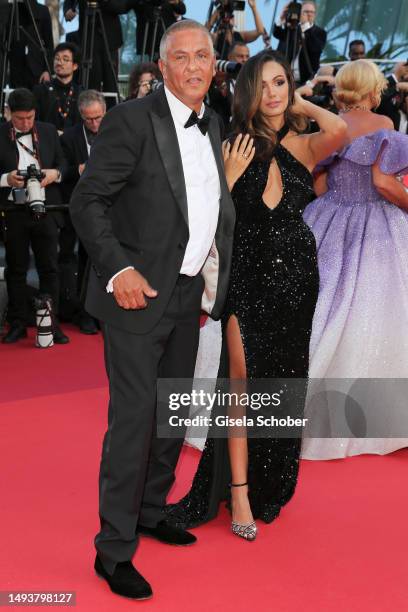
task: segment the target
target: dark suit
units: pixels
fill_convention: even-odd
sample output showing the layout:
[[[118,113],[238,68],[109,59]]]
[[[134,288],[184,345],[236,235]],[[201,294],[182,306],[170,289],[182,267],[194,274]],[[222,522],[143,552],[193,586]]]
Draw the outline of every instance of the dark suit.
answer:
[[[397,131],[399,129],[400,117],[399,110],[403,95],[397,90],[397,82],[393,76],[387,77],[388,85],[382,95],[380,104],[376,111],[379,114],[388,116],[393,121],[394,127]]]
[[[20,41],[14,39],[9,57],[10,67],[10,84],[12,88],[25,87],[31,89],[38,82],[41,75],[47,68],[42,52],[37,43],[37,38],[32,21],[26,8],[23,4],[17,3],[19,14],[20,24],[25,29],[20,31]],[[40,4],[34,0],[30,0],[35,22],[42,40],[44,44],[49,64],[52,68],[52,56],[54,47],[52,35],[52,30],[50,13],[48,7]]]
[[[327,35],[325,30],[315,24],[304,32],[303,44],[300,49],[300,32],[297,38],[297,44],[295,44],[295,32],[289,29],[289,35],[286,27],[275,24],[273,30],[273,36],[279,40],[277,50],[288,59],[291,64],[299,51],[299,62],[300,82],[304,83],[313,76],[319,68],[320,62],[320,57],[326,43]],[[305,47],[307,54],[304,52]]]
[[[154,527],[161,519],[167,493],[174,480],[174,471],[183,440],[157,439],[155,430],[156,386],[158,376],[192,378],[198,345],[200,302],[204,284],[203,276],[211,260],[204,265],[202,276],[179,277],[189,235],[187,198],[181,158],[174,124],[163,88],[140,100],[131,100],[112,109],[104,118],[85,171],[71,198],[72,219],[92,261],[86,304],[87,311],[104,322],[105,355],[111,394],[108,431],[105,437],[100,477],[100,504],[101,530],[96,539],[96,545],[107,571],[113,573],[116,562],[131,559],[137,544],[136,525]],[[219,174],[221,190],[220,208],[215,243],[218,254],[218,274],[213,285],[207,275],[205,286],[207,298],[212,296],[212,316],[218,318],[222,312],[228,284],[235,214],[223,171],[218,121],[213,114],[208,129]],[[106,285],[114,274],[129,265],[134,266],[158,292],[157,298],[149,300],[145,310],[124,310],[118,306],[112,294],[106,293]]]
[[[40,282],[40,293],[51,294],[56,311],[58,307],[57,253],[59,213],[49,212],[40,221],[35,221],[28,210],[14,211],[6,212],[6,277],[9,300],[8,318],[11,323],[18,322],[25,324],[27,320],[26,303],[26,278],[29,262],[29,246],[31,245],[34,254]],[[56,128],[50,124],[35,122],[38,134],[41,168],[58,169],[63,177],[66,170],[66,166]],[[0,124],[0,175],[17,169],[18,152],[17,147],[11,136],[11,123]],[[45,189],[46,204],[62,204],[62,199],[59,184],[53,183]],[[10,205],[8,198],[11,189],[3,187],[0,191],[0,201],[2,205]]]
[[[111,58],[117,71],[118,62],[118,49],[123,45],[123,40],[121,24],[119,15],[128,12],[127,0],[106,0],[103,2],[99,3],[101,14]],[[103,82],[103,91],[107,91],[111,92],[116,90],[115,84],[108,61],[103,44],[102,32],[99,19],[96,16],[95,29],[94,51],[92,59],[92,68],[89,79],[88,88],[100,90]],[[85,18],[87,4],[86,0],[64,0],[63,7],[64,16],[69,9],[79,12],[79,38],[82,44],[84,34]],[[91,19],[89,19],[88,34],[90,38],[91,26]]]

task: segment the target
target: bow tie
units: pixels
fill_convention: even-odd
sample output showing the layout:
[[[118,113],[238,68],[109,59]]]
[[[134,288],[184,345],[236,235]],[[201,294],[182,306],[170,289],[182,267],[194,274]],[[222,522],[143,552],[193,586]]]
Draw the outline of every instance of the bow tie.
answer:
[[[199,118],[196,112],[193,110],[188,120],[183,127],[188,128],[197,125],[203,135],[206,135],[209,125],[210,119],[210,115],[206,110],[202,118]]]
[[[18,139],[25,136],[30,135],[32,135],[32,130],[30,130],[26,132],[16,132],[16,138]]]

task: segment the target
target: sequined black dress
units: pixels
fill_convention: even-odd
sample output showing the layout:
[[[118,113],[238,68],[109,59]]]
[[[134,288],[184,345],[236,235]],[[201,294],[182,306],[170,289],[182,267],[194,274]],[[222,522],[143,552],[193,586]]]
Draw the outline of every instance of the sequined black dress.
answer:
[[[253,161],[234,187],[232,194],[236,208],[237,218],[229,293],[223,322],[224,326],[232,314],[237,315],[245,354],[248,378],[307,378],[308,372],[310,333],[319,286],[315,241],[312,233],[302,219],[302,212],[313,197],[312,178],[307,169],[279,144],[273,152],[282,176],[283,193],[279,204],[271,210],[262,199],[267,183],[270,160]],[[254,517],[269,523],[279,514],[280,509],[293,495],[297,480],[300,443],[299,439],[248,438],[249,465],[248,474],[250,504]],[[230,479],[228,452],[226,440],[208,438],[190,492],[180,501],[167,507],[168,520],[186,528],[196,526],[213,518],[217,513],[220,500],[228,500],[228,483]],[[220,375],[228,375],[224,368]],[[223,353],[225,357],[226,348],[223,342]]]

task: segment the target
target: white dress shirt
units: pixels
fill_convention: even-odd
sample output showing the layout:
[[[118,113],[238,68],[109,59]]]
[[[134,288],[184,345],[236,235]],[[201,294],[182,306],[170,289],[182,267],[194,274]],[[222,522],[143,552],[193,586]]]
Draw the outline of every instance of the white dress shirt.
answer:
[[[17,146],[18,152],[18,170],[25,169],[31,164],[35,164],[36,168],[40,170],[40,166],[38,160],[21,146],[20,141],[29,149],[33,152],[33,140],[31,134],[27,134],[19,139],[16,139]],[[1,177],[0,182],[0,187],[6,187],[10,188],[7,179],[8,173],[4,173]],[[43,198],[45,196],[45,191],[43,187],[41,193]],[[11,191],[8,199],[12,200]],[[16,131],[16,137],[18,138],[19,132]]]
[[[179,273],[194,277],[201,269],[208,255],[213,242],[217,226],[219,213],[219,205],[221,193],[219,175],[214,155],[208,133],[204,136],[196,124],[188,128],[184,127],[192,112],[190,108],[183,103],[165,87],[164,89],[174,123],[181,157],[187,197],[189,230],[189,238],[181,268]],[[113,291],[113,279],[125,270],[121,270],[110,279],[107,288],[108,293]],[[202,117],[205,109],[204,103],[198,116]]]

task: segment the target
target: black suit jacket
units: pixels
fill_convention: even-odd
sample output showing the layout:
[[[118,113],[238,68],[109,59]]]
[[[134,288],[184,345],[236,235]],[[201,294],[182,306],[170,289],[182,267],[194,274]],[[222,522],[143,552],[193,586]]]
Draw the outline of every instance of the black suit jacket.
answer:
[[[60,138],[63,151],[67,164],[67,171],[62,186],[65,202],[69,202],[73,190],[80,177],[78,170],[78,165],[85,163],[88,159],[88,152],[83,129],[83,124],[79,123],[71,128],[66,129]]]
[[[393,76],[387,78],[388,84],[387,88],[382,95],[380,104],[376,111],[379,114],[386,115],[393,121],[394,127],[397,131],[399,129],[400,119],[399,109],[401,104],[402,96],[397,88],[397,84]]]
[[[103,0],[99,5],[106,34],[109,49],[113,51],[118,49],[122,46],[123,42],[122,30],[119,15],[128,12],[128,0]],[[84,26],[85,13],[87,5],[86,0],[64,0],[63,7],[64,16],[69,9],[79,12],[79,37],[82,41],[82,30]],[[98,18],[96,18],[96,34],[102,36]]]
[[[313,76],[319,68],[320,62],[320,57],[326,43],[327,35],[326,31],[318,26],[314,25],[304,32],[304,43],[310,62],[310,66],[312,70],[310,70],[303,47],[301,49],[299,55],[299,69],[301,82],[304,83]],[[298,52],[300,45],[299,36],[295,46],[294,32],[289,29],[289,37],[287,28],[283,26],[277,26],[275,23],[273,31],[273,36],[279,40],[279,42],[277,50],[288,59],[290,64]]]
[[[70,205],[72,220],[92,262],[85,307],[92,315],[119,328],[135,333],[148,333],[162,317],[178,278],[189,237],[187,199],[181,158],[174,124],[163,87],[156,92],[140,100],[131,100],[113,108],[104,118],[85,170],[73,194]],[[205,281],[205,295],[212,303],[209,309],[213,318],[219,318],[222,312],[228,285],[235,215],[234,208],[224,175],[218,119],[212,113],[209,128],[209,134],[219,173],[221,189],[220,209],[215,241],[214,257],[209,257],[202,271]],[[113,295],[106,292],[106,285],[113,275],[127,266],[134,266],[158,292],[158,298],[148,300],[148,306],[145,310],[127,311],[118,306]]]
[[[37,38],[34,27],[28,12],[25,6],[18,2],[20,22],[27,34],[22,30],[19,42],[15,38],[12,45],[9,59],[11,64],[17,71],[24,62],[28,66],[36,82],[40,76],[47,68],[43,55],[37,44],[33,44],[33,40],[37,42]],[[53,41],[51,19],[48,7],[37,3],[36,0],[29,0],[38,30],[45,47],[48,61],[52,70],[52,58],[54,46]],[[28,53],[24,52],[26,47],[28,48]]]
[[[67,167],[56,128],[52,125],[47,123],[35,122],[39,140],[40,166],[45,169],[58,169],[61,173],[63,181],[66,173]],[[10,122],[0,124],[0,175],[17,169],[18,165],[18,152],[16,143],[12,139],[12,126]],[[60,184],[53,183],[45,188],[46,204],[59,205],[63,203]],[[0,188],[0,200],[1,204],[10,204],[8,197],[10,193],[10,188]]]

